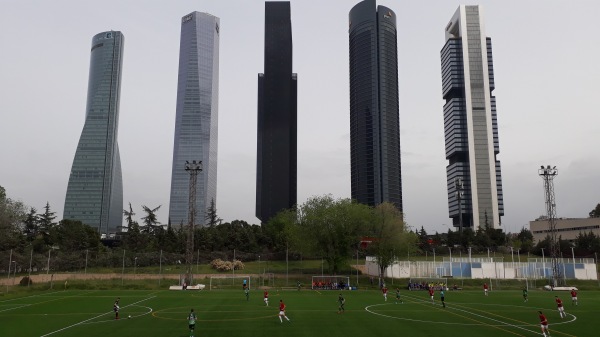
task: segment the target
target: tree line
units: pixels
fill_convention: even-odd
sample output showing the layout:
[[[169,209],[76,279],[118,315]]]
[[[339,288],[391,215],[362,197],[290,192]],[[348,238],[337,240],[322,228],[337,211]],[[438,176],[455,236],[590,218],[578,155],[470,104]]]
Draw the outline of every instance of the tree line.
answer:
[[[207,262],[215,258],[232,259],[234,249],[238,260],[256,260],[258,255],[269,256],[273,259],[300,259],[319,258],[327,262],[328,272],[337,273],[348,267],[348,259],[358,256],[376,256],[381,272],[398,257],[424,255],[436,249],[439,255],[449,247],[465,250],[469,247],[476,253],[482,253],[488,249],[507,251],[508,246],[521,252],[539,255],[550,246],[547,238],[534,244],[532,232],[524,228],[518,233],[508,233],[488,227],[473,230],[467,227],[460,232],[449,229],[447,233],[428,234],[422,226],[420,230],[411,230],[405,222],[402,214],[391,203],[384,203],[375,207],[359,204],[349,199],[337,199],[330,195],[312,197],[297,207],[282,211],[267,223],[260,225],[250,224],[242,220],[224,222],[219,217],[213,200],[208,208],[204,226],[196,226],[194,232],[194,249],[199,260]],[[119,252],[126,251],[135,254],[164,252],[173,261],[183,260],[186,250],[188,232],[185,224],[160,224],[157,215],[161,208],[142,205],[140,222],[136,221],[136,213],[131,203],[123,212],[126,230],[119,233],[120,239],[112,242],[116,245],[107,245],[95,229],[76,220],[65,219],[58,221],[48,202],[39,213],[34,207],[27,207],[23,202],[10,199],[0,185],[0,252],[12,251],[23,256],[30,254],[47,254],[51,250],[58,254],[71,254],[73,260],[81,259],[82,252],[92,252],[107,257],[105,263],[119,264]],[[580,257],[600,252],[600,237],[590,233],[581,233],[573,244],[561,239],[560,246],[564,254],[570,256],[572,246]],[[590,213],[590,217],[600,216],[600,204]],[[5,264],[4,257],[0,255],[0,265]],[[155,257],[147,259],[149,265]]]

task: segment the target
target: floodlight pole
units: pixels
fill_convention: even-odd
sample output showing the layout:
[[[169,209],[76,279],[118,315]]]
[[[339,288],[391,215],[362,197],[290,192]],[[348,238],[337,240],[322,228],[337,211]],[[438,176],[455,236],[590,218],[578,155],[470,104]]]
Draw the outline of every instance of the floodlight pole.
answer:
[[[190,174],[189,189],[188,212],[188,231],[186,251],[186,266],[187,264],[186,278],[189,285],[192,281],[192,266],[194,243],[194,232],[196,209],[196,190],[198,173],[202,171],[202,161],[193,160],[192,163],[186,160],[185,169]]]
[[[553,286],[556,287],[561,280],[561,272],[558,258],[560,250],[556,228],[556,208],[553,180],[558,175],[558,171],[555,166],[551,167],[549,164],[545,167],[542,165],[540,169],[538,169],[538,174],[543,180],[544,184],[545,200],[550,240],[550,254],[551,258]]]

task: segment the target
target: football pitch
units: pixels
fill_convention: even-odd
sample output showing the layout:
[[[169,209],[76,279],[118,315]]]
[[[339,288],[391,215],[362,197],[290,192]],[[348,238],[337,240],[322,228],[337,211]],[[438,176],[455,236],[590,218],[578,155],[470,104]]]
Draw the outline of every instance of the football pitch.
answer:
[[[395,289],[390,289],[387,302],[378,290],[341,291],[346,300],[344,313],[338,314],[338,291],[326,290],[269,290],[269,306],[264,306],[262,290],[252,290],[247,301],[240,286],[240,290],[184,291],[133,291],[91,290],[41,291],[15,297],[6,296],[0,299],[0,336],[50,336],[54,337],[79,336],[91,337],[100,336],[162,336],[185,337],[190,335],[186,318],[192,307],[198,316],[195,336],[325,336],[329,337],[368,336],[541,336],[537,311],[542,310],[548,318],[551,336],[597,336],[600,325],[596,316],[600,309],[600,291],[579,291],[579,306],[573,306],[568,292],[529,291],[529,302],[524,302],[520,291],[493,291],[486,298],[481,291],[446,291],[446,308],[442,308],[438,292],[433,305],[426,291],[409,291],[401,289],[402,303],[395,301]],[[564,300],[567,318],[561,319],[556,309],[555,294]],[[286,314],[292,321],[280,323],[278,316],[280,298],[287,306]],[[114,320],[113,303],[120,296],[120,320]]]

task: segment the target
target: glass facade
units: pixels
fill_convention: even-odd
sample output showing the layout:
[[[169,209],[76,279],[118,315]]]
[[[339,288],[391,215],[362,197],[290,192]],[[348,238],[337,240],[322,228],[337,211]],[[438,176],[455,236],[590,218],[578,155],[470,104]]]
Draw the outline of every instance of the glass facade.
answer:
[[[118,139],[119,104],[124,38],[121,32],[110,31],[95,35],[92,40],[90,67],[85,122],[77,147],[69,178],[63,214],[63,218],[78,220],[96,229],[101,233],[116,232],[122,224],[123,198],[123,190],[120,157],[117,139]]]
[[[297,201],[297,74],[292,73],[292,48],[291,11],[289,2],[265,2],[265,34],[264,73],[258,74],[257,153],[256,208],[256,216],[263,224],[281,211],[295,206]]]
[[[446,43],[441,52],[442,84],[444,101],[444,120],[447,167],[447,177],[449,213],[455,227],[471,227],[475,228],[487,226],[498,228],[501,223],[500,217],[504,215],[500,162],[495,158],[499,153],[497,119],[495,98],[492,94],[494,84],[491,39],[484,36],[481,11],[479,6],[466,6],[462,5],[457,11],[446,28]],[[462,194],[459,196],[458,181],[462,182]]]
[[[361,203],[374,206],[384,202],[391,202],[402,212],[402,190],[400,144],[397,45],[396,16],[392,10],[383,6],[376,6],[376,0],[365,0],[353,7],[349,14],[350,23],[349,36],[350,66],[350,122],[351,154],[351,197]]]
[[[169,215],[169,224],[188,224],[190,175],[185,169],[185,161],[202,161],[202,170],[197,176],[196,194],[196,225],[205,225],[206,212],[213,199],[216,206],[217,183],[218,114],[219,45],[219,18],[206,13],[194,12],[182,17],[181,28],[180,53],[173,157]]]

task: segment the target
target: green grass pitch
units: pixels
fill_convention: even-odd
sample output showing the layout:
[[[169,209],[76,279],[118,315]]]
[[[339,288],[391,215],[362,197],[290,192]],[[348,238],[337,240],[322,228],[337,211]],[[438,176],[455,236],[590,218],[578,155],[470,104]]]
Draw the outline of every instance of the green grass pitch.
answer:
[[[265,307],[261,290],[252,290],[248,302],[240,286],[240,290],[187,291],[95,290],[39,291],[15,295],[7,295],[0,298],[0,336],[86,337],[105,336],[163,336],[184,337],[189,336],[186,317],[192,307],[198,315],[195,336],[287,336],[325,336],[329,337],[370,336],[541,336],[537,310],[542,310],[549,318],[551,336],[597,336],[600,325],[596,316],[600,309],[600,291],[579,291],[579,306],[573,306],[568,292],[529,291],[529,302],[524,303],[520,291],[493,291],[486,298],[481,291],[446,291],[446,308],[441,307],[438,292],[432,305],[426,291],[401,291],[403,303],[396,304],[394,289],[390,289],[386,302],[381,293],[374,290],[342,291],[346,301],[344,314],[338,314],[338,291],[288,290],[270,290],[270,305]],[[280,323],[277,315],[280,298],[287,304],[286,314],[292,321]],[[568,316],[562,320],[559,316],[554,300],[556,294],[563,299]],[[115,321],[112,306],[117,297],[121,298],[120,320]]]

